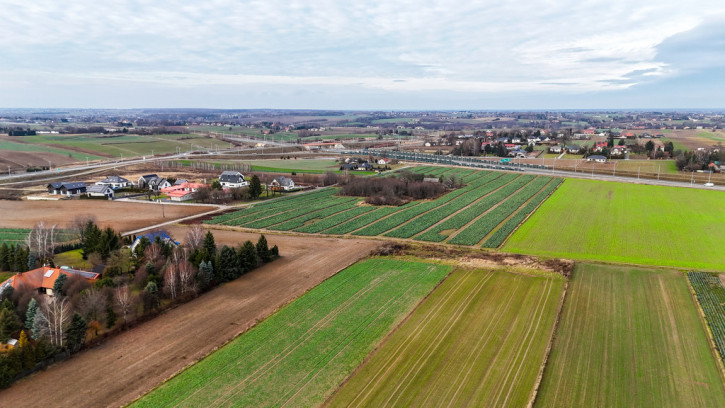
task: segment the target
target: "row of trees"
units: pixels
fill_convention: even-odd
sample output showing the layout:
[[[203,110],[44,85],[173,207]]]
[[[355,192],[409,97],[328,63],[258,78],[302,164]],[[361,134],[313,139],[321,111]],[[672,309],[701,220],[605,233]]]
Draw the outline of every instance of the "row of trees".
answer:
[[[423,199],[437,197],[446,191],[446,187],[443,183],[418,181],[404,176],[402,177],[370,178],[365,178],[349,177],[341,182],[341,188],[339,194],[343,196],[354,196],[365,197],[365,202],[374,205],[400,205],[404,204],[412,199]]]

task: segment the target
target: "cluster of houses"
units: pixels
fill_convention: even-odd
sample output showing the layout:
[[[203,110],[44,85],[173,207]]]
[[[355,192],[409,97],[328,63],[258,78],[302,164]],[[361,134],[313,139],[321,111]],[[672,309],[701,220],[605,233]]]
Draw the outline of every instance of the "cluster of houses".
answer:
[[[49,183],[46,187],[49,194],[68,196],[75,196],[84,194],[90,197],[105,197],[109,199],[114,199],[116,190],[129,187],[157,192],[167,195],[171,201],[187,201],[193,199],[193,193],[204,187],[208,187],[207,184],[189,182],[187,179],[176,179],[173,184],[167,179],[154,174],[140,176],[136,183],[117,175],[107,177],[91,185],[87,185],[82,182],[73,182],[63,181]],[[219,177],[219,181],[223,189],[244,187],[250,184],[241,173],[236,171],[224,171]],[[291,178],[281,176],[272,180],[267,187],[277,191],[291,191],[297,188]]]
[[[390,159],[386,158],[380,158],[376,160],[372,163],[362,158],[351,158],[349,157],[344,159],[342,165],[340,166],[340,170],[355,171],[374,171],[374,163],[380,166],[386,166],[390,164]]]

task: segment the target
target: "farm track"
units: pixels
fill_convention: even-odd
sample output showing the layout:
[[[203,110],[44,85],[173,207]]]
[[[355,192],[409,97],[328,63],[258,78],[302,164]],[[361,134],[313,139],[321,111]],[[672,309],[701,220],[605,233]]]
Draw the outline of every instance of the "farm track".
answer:
[[[182,305],[67,360],[20,381],[8,389],[0,391],[0,400],[4,406],[18,406],[27,402],[28,395],[34,395],[33,404],[39,406],[70,407],[90,407],[119,406],[131,401],[172,375],[248,329],[258,321],[363,256],[379,245],[377,241],[284,236],[267,234],[268,241],[279,246],[282,258],[253,272],[213,290],[186,304]],[[260,235],[231,231],[214,230],[217,243],[235,244],[246,239],[254,240]],[[172,234],[184,236],[185,227],[176,226],[169,229]],[[40,388],[46,391],[38,394]]]

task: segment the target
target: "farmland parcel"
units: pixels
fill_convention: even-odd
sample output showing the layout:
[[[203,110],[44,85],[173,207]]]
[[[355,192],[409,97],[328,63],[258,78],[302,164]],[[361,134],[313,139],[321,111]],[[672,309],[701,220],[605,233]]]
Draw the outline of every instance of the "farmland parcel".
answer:
[[[422,407],[463,406],[470,402],[472,406],[525,406],[529,400],[547,348],[562,297],[564,278],[558,275],[530,276],[502,272],[461,270],[453,273],[382,346],[365,365],[350,378],[328,403],[334,407],[381,407],[407,406]]]
[[[567,179],[509,239],[502,249],[509,252],[558,257],[716,270],[725,270],[725,258],[721,255],[725,249],[725,229],[718,227],[725,223],[725,193],[717,191],[582,180]]]
[[[435,242],[496,247],[543,201],[559,186],[562,179],[540,176],[439,167],[413,168],[414,172],[443,177],[456,176],[467,185],[433,200],[413,201],[398,207],[364,205],[361,198],[335,196],[337,190],[331,188],[299,196],[294,196],[256,205],[246,209],[216,217],[206,223],[236,226],[248,228],[328,234],[348,234],[360,236],[385,236]]]
[[[380,259],[372,259],[354,265],[340,272],[226,346],[190,368],[138,401],[134,406],[256,406],[312,406],[321,403],[397,323],[439,282],[449,273],[451,267],[421,263]]]
[[[575,270],[536,404],[541,407],[629,406],[646,407],[725,407],[725,390],[688,288],[686,278],[682,273],[673,271],[657,271],[624,267],[579,264]]]

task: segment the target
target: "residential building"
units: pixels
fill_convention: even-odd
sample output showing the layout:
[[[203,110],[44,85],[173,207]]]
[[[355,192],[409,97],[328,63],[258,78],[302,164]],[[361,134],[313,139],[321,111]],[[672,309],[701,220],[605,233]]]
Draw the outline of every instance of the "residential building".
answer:
[[[59,182],[53,182],[47,185],[47,189],[49,194],[57,194],[70,196],[73,195],[84,193],[86,192],[86,187],[85,183],[79,182],[70,182],[63,181]]]
[[[100,185],[96,184],[88,187],[85,193],[90,197],[102,197],[104,196],[112,199],[114,196],[114,190],[110,186],[106,185]]]
[[[220,184],[224,187],[228,187],[232,188],[239,187],[243,187],[249,185],[249,182],[246,181],[242,173],[235,171],[223,171],[219,178]]]
[[[275,190],[280,190],[289,191],[295,189],[295,185],[294,181],[290,178],[281,176],[274,179],[270,184],[270,189]]]
[[[115,175],[113,176],[108,176],[104,180],[94,183],[97,185],[105,185],[115,190],[120,188],[129,187],[132,183],[128,180],[119,176]]]

